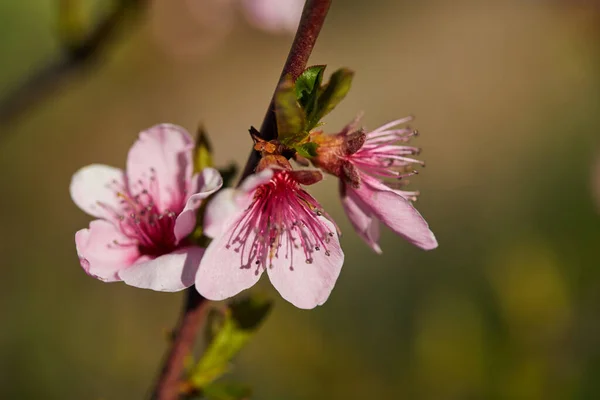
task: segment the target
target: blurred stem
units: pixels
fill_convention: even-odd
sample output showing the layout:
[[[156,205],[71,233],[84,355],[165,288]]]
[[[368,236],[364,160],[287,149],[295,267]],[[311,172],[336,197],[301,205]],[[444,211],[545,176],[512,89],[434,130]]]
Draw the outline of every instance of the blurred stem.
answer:
[[[307,63],[322,27],[331,4],[332,0],[307,0],[305,4],[299,26],[278,83],[288,74],[295,80],[307,68]],[[269,141],[277,138],[278,133],[274,108],[274,99],[272,98],[260,130],[260,138]],[[260,159],[260,155],[257,151],[252,150],[240,180],[240,182],[246,177],[253,173]]]
[[[97,24],[86,30],[81,1],[77,0],[58,0],[58,31],[62,49],[59,55],[31,73],[22,83],[0,100],[0,124],[7,124],[45,100],[62,87],[67,80],[78,74],[87,72],[90,67],[97,64],[107,45],[126,19],[127,13],[146,4],[149,0],[122,0],[116,1],[114,7]]]
[[[154,400],[175,400],[179,398],[183,385],[181,378],[188,358],[192,352],[201,323],[209,303],[205,298],[200,295],[194,287],[191,287],[186,290],[186,298],[182,314],[172,337],[171,346],[165,359],[160,373],[155,384],[151,398]]]

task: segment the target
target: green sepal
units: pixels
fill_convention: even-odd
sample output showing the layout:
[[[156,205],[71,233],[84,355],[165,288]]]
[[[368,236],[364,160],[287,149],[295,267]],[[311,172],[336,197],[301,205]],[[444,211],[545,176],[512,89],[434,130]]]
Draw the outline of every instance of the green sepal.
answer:
[[[317,156],[317,150],[318,146],[316,143],[312,142],[308,142],[295,146],[294,148],[297,152],[300,155],[306,158],[312,158]]]
[[[254,294],[232,302],[224,312],[222,320],[216,320],[207,336],[212,339],[202,357],[190,373],[188,381],[194,388],[201,390],[228,371],[230,362],[249,341],[271,309],[272,301]]]
[[[309,133],[304,129],[306,122],[306,115],[304,111],[297,101],[295,86],[290,76],[286,76],[277,89],[274,96],[275,108],[278,132],[278,140],[283,144],[287,146],[291,146],[296,143],[301,142]]]
[[[345,98],[351,87],[354,72],[346,68],[341,68],[332,74],[328,83],[322,87],[317,100],[317,104],[315,112],[311,114],[308,123],[311,129],[317,125],[323,117],[329,113]]]
[[[207,134],[203,126],[198,127],[196,142],[193,154],[193,161],[194,173],[201,172],[204,168],[213,166],[212,147]]]

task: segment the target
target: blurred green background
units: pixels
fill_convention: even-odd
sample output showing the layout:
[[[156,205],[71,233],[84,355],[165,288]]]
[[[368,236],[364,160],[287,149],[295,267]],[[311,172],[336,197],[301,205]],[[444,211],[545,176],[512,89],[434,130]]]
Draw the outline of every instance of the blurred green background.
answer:
[[[423,193],[417,205],[440,240],[440,249],[424,253],[385,230],[382,240],[383,256],[373,255],[352,230],[339,204],[333,177],[310,189],[341,226],[347,263],[327,304],[307,313],[279,299],[274,312],[235,365],[235,378],[253,385],[256,399],[600,399],[600,197],[600,171],[594,178],[594,166],[600,156],[600,7],[591,1],[458,1],[336,0],[310,62],[354,69],[357,73],[350,95],[327,120],[326,129],[334,133],[363,109],[366,127],[374,128],[390,120],[414,113],[427,168],[410,185]],[[38,106],[0,127],[0,399],[139,399],[146,395],[167,345],[165,332],[175,324],[183,296],[135,289],[122,284],[104,284],[85,275],[78,263],[73,235],[91,220],[72,203],[67,191],[72,173],[93,161],[123,167],[127,151],[139,131],[159,122],[175,122],[193,131],[201,121],[211,136],[219,165],[233,160],[243,165],[251,144],[246,129],[260,125],[292,38],[253,30],[241,17],[225,22],[208,18],[214,25],[202,30],[181,1],[158,0],[125,27],[94,70],[74,76]],[[56,29],[56,1],[0,1],[0,93],[4,95],[60,50]],[[261,287],[277,298],[275,291],[263,280]]]

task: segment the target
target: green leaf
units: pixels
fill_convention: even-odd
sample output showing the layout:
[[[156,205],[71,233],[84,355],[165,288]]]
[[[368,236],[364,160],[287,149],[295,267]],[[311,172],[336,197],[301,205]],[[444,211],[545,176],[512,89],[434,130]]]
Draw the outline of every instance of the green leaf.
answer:
[[[311,129],[318,124],[321,119],[330,112],[344,99],[351,87],[354,72],[346,68],[341,68],[332,74],[328,83],[323,88],[318,98],[315,112],[311,114],[308,123]]]
[[[212,383],[204,387],[202,391],[203,397],[208,400],[245,400],[250,398],[252,391],[249,387],[237,383],[229,382],[225,383],[221,382],[222,383]]]
[[[317,150],[318,146],[316,143],[312,142],[308,142],[294,147],[298,154],[306,158],[312,158],[317,156]]]
[[[295,85],[291,78],[287,76],[278,87],[274,96],[278,133],[278,139],[282,144],[290,146],[303,140],[309,134],[304,129],[306,121],[306,116],[304,111],[298,103],[296,96]]]
[[[326,67],[325,65],[318,65],[307,68],[296,80],[295,84],[296,96],[299,103],[304,110],[307,116],[311,115],[315,112],[317,104],[318,95],[321,87],[324,71]]]
[[[247,296],[234,300],[229,304],[229,308],[232,318],[241,330],[252,332],[258,328],[270,311],[273,304],[272,300],[265,296],[257,293],[254,293]]]
[[[194,173],[201,172],[204,168],[213,166],[212,147],[207,134],[204,128],[201,125],[198,129],[196,143],[193,156]]]
[[[222,330],[225,319],[224,313],[220,310],[216,308],[211,308],[208,312],[205,322],[204,335],[205,342],[210,344],[214,339],[218,333]]]
[[[230,362],[249,341],[260,324],[269,312],[272,305],[270,300],[256,295],[252,295],[232,302],[225,311],[223,320],[218,322],[208,335],[213,337],[200,361],[190,372],[189,382],[197,389],[203,389],[207,385],[220,377],[228,371]]]

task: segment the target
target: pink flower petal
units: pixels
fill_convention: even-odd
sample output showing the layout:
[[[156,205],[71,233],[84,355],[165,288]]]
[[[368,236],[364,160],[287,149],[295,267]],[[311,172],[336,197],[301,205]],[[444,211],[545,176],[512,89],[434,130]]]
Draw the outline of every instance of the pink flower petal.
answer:
[[[240,185],[239,190],[248,193],[252,191],[257,188],[257,187],[270,181],[274,174],[274,171],[271,169],[266,169],[258,173],[254,174],[247,177]]]
[[[341,135],[345,136],[353,133],[359,130],[359,126],[361,121],[364,116],[364,112],[360,111],[355,117],[352,121],[345,126],[340,133]]]
[[[199,174],[195,175],[192,179],[193,193],[188,199],[184,208],[177,218],[174,227],[174,231],[177,243],[192,232],[196,224],[196,212],[203,200],[220,189],[223,183],[221,176],[217,170],[213,168],[206,168]]]
[[[204,233],[208,236],[212,238],[218,237],[224,229],[226,221],[232,216],[240,211],[245,209],[251,202],[251,195],[257,187],[270,181],[273,176],[273,170],[266,169],[256,174],[252,174],[243,181],[238,189],[233,189],[227,188],[220,191],[216,194],[208,204],[206,210],[204,217]]]
[[[369,208],[357,197],[353,195],[353,191],[348,191],[345,189],[341,190],[347,194],[342,196],[342,204],[347,215],[350,221],[358,234],[376,253],[381,254],[382,250],[378,244],[380,234],[379,229],[379,223]],[[344,183],[340,181],[340,187],[344,187]]]
[[[311,254],[312,262],[307,264],[306,256],[303,250],[294,248],[294,243],[289,243],[288,235],[282,235],[281,247],[272,260],[272,266],[266,269],[271,282],[283,298],[299,308],[310,309],[323,304],[328,298],[340,273],[344,260],[344,256],[337,234],[331,237],[326,249],[321,249]],[[328,226],[331,232],[335,232],[336,226],[324,217],[318,218]],[[287,258],[285,249],[292,249],[291,256]],[[298,236],[295,241],[299,241]]]
[[[258,28],[268,31],[275,32],[294,32],[298,25],[304,4],[304,0],[242,0],[242,4],[249,22]]]
[[[118,230],[112,223],[102,220],[95,220],[90,223],[89,229],[83,229],[77,232],[75,236],[76,246],[81,265],[88,274],[96,278],[106,282],[112,282],[121,280],[118,276],[118,272],[132,264],[138,259],[139,255],[137,244],[133,243]]]
[[[356,189],[346,186],[347,194],[358,199],[382,222],[396,233],[415,245],[423,249],[428,250],[436,248],[438,245],[436,238],[429,228],[427,223],[424,219],[411,203],[402,196],[389,188],[376,187],[378,183],[375,179],[361,173],[362,184]]]
[[[220,235],[225,228],[225,224],[232,215],[239,213],[240,209],[235,197],[237,190],[230,188],[225,188],[218,192],[209,202],[205,211],[203,223],[203,231],[206,236],[214,238]]]
[[[208,167],[203,169],[200,173],[195,174],[192,178],[191,183],[191,193],[203,194],[207,197],[221,188],[223,184],[223,180],[218,170],[214,168]]]
[[[121,199],[117,196],[117,192],[125,189],[125,182],[123,170],[105,165],[93,164],[82,168],[74,174],[71,181],[70,188],[70,193],[73,200],[77,206],[85,212],[95,217],[109,220],[113,220],[115,216],[121,209]]]
[[[187,131],[181,127],[169,124],[160,124],[140,133],[139,138],[129,150],[127,162],[127,176],[131,190],[134,194],[138,181],[146,182],[145,186],[151,186],[154,197],[160,210],[182,207],[185,201],[185,193],[189,191],[190,181],[192,174],[192,162],[193,140]],[[151,184],[147,183],[154,179]]]
[[[199,247],[190,247],[179,249],[151,260],[136,264],[119,272],[119,277],[128,285],[141,288],[167,292],[173,292],[182,290],[193,285],[196,274],[201,260],[204,253],[204,249]]]
[[[258,281],[263,271],[253,263],[255,254],[251,254],[252,244],[256,238],[254,232],[250,233],[245,245],[238,250],[236,242],[230,245],[229,241],[232,236],[237,224],[243,216],[245,210],[241,210],[235,217],[230,217],[222,234],[215,238],[207,248],[196,277],[196,287],[199,293],[210,300],[221,300],[231,297],[252,286]]]

